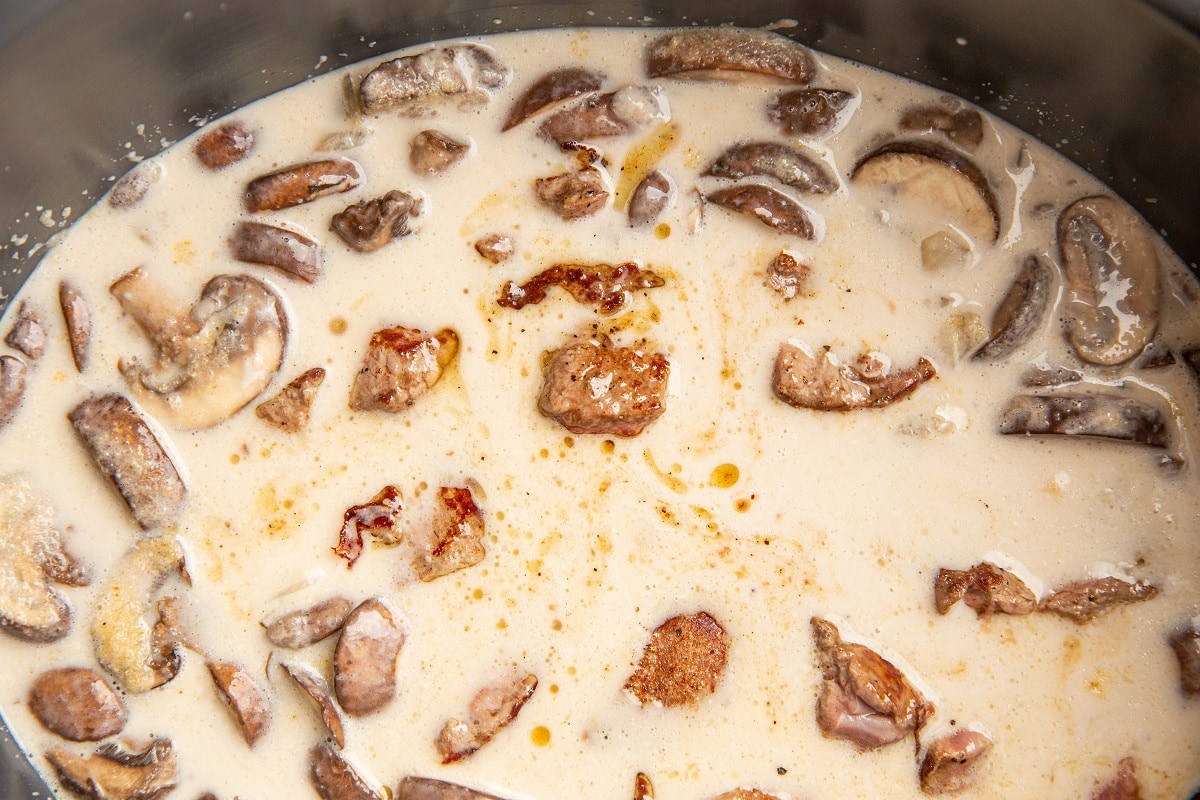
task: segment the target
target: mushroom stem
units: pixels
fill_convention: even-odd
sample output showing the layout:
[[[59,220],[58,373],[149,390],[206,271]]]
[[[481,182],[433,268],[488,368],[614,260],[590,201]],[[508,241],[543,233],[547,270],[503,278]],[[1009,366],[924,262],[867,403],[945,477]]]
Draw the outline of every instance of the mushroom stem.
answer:
[[[176,297],[168,288],[153,278],[141,267],[137,267],[124,275],[111,285],[110,291],[126,313],[130,315],[157,348],[166,350],[177,337],[191,335],[196,329],[190,315],[190,308]]]

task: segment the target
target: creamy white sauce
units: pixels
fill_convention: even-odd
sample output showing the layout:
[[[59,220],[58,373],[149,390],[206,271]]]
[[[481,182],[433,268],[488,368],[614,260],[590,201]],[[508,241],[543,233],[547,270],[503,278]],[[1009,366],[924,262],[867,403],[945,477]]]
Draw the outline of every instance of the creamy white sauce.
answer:
[[[140,532],[119,496],[93,468],[65,418],[91,392],[127,391],[116,362],[149,349],[107,286],[139,264],[190,303],[215,273],[248,273],[269,280],[286,299],[292,329],[283,368],[260,402],[311,366],[328,370],[307,430],[290,436],[256,419],[252,405],[217,427],[197,432],[164,429],[190,493],[177,533],[187,545],[191,587],[173,583],[206,656],[240,663],[270,688],[273,723],[251,751],[215,692],[202,656],[186,650],[181,674],[160,689],[126,698],[131,718],[122,738],[170,737],[180,756],[179,798],[308,797],[307,750],[327,734],[299,690],[279,671],[279,660],[304,661],[329,676],[334,640],[274,656],[259,621],[331,596],[382,597],[407,620],[395,701],[377,715],[347,721],[346,755],[380,786],[414,773],[463,783],[509,798],[628,798],[637,771],[649,774],[659,800],[700,800],[743,785],[788,797],[921,797],[911,739],[867,754],[820,734],[813,710],[820,681],[808,621],[814,614],[841,620],[847,639],[866,641],[903,667],[938,707],[922,738],[965,724],[990,731],[995,746],[971,798],[1086,797],[1131,754],[1146,798],[1180,798],[1200,784],[1200,701],[1185,701],[1167,637],[1200,609],[1200,553],[1195,380],[1182,365],[1141,373],[1137,381],[1173,409],[1172,442],[1189,464],[1173,476],[1155,468],[1159,451],[1112,442],[999,436],[997,415],[1033,361],[1072,366],[1055,311],[1035,340],[1002,365],[976,363],[947,350],[945,324],[958,309],[989,317],[1029,252],[1057,262],[1053,223],[1068,202],[1104,190],[1058,155],[991,119],[975,158],[993,182],[1002,216],[1000,244],[975,244],[968,264],[931,272],[921,267],[920,239],[942,225],[848,183],[849,170],[874,144],[896,135],[900,112],[934,92],[826,55],[814,85],[858,92],[850,121],[813,145],[843,183],[832,196],[802,195],[824,229],[816,241],[797,240],[709,204],[700,215],[691,189],[719,184],[699,173],[732,142],[782,138],[763,112],[778,87],[660,80],[681,139],[658,163],[679,187],[663,239],[612,209],[566,224],[536,202],[530,183],[575,163],[536,135],[539,118],[498,134],[513,99],[544,72],[570,63],[603,71],[606,90],[644,82],[641,52],[654,31],[587,30],[496,36],[485,41],[515,74],[486,107],[464,112],[447,103],[435,118],[369,117],[362,144],[347,151],[367,174],[358,190],[257,218],[298,226],[324,243],[324,274],[312,287],[231,258],[226,239],[240,219],[246,181],[281,167],[322,157],[317,143],[358,124],[346,119],[340,72],[307,83],[236,112],[258,137],[249,157],[217,173],[200,168],[187,141],[156,158],[162,175],[133,209],[97,205],[56,244],[20,295],[44,313],[50,336],[15,424],[0,432],[0,475],[20,471],[55,509],[69,548],[95,571],[92,587],[62,590],[76,614],[70,637],[44,646],[0,636],[0,709],[36,765],[51,745],[87,752],[44,731],[25,705],[32,678],[52,665],[96,666],[88,633],[94,596]],[[536,411],[542,354],[593,328],[667,354],[672,366],[666,415],[633,439],[571,434]],[[415,581],[397,551],[371,544],[351,571],[333,552],[344,511],[394,483],[412,506],[416,494],[472,481],[487,524],[485,561],[427,584]],[[1118,565],[1159,585],[1160,595],[1082,626],[1047,614],[981,620],[961,603],[942,618],[934,610],[931,585],[939,567],[965,568],[988,558],[1050,588]],[[890,408],[842,414],[795,410],[770,392],[772,359],[785,339],[832,349],[844,361],[873,350],[906,367],[923,354],[937,363],[938,377]],[[702,610],[716,617],[731,637],[729,664],[714,695],[686,708],[639,707],[621,689],[653,629],[671,615]],[[351,412],[346,398],[372,332],[391,325],[459,332],[458,366],[402,414]],[[505,280],[523,281],[552,263],[635,260],[667,278],[609,319],[554,289],[544,303],[515,312],[495,305]],[[515,664],[539,677],[539,687],[514,723],[465,762],[441,767],[433,742],[445,719],[462,715],[475,690]],[[367,256],[350,251],[328,230],[331,214],[397,187],[425,197],[416,233]],[[57,285],[67,276],[91,303],[95,324],[91,369],[76,374],[57,307]],[[441,177],[416,176],[408,167],[408,141],[430,126],[474,143],[470,157]],[[1199,340],[1192,278],[1169,261],[1160,337],[1175,345]],[[767,265],[784,248],[813,268],[806,293],[787,303],[763,284]],[[517,257],[493,266],[474,253],[473,242],[492,231],[515,237]],[[613,175],[645,130],[598,143]],[[713,470],[726,463],[739,468],[734,486],[716,486]]]

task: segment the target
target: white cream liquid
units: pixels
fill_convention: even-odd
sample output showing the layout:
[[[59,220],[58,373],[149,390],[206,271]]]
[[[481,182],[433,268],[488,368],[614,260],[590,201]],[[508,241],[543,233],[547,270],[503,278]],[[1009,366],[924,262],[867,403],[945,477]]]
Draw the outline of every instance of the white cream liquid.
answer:
[[[831,617],[902,665],[938,707],[922,738],[975,722],[989,730],[995,746],[969,798],[1087,798],[1131,754],[1146,798],[1183,798],[1200,783],[1200,701],[1184,699],[1167,635],[1200,611],[1200,521],[1196,382],[1182,364],[1137,375],[1173,419],[1172,442],[1189,464],[1173,476],[1156,468],[1159,451],[1111,442],[1000,436],[996,419],[1033,359],[1071,365],[1055,309],[1037,339],[1003,365],[957,360],[946,350],[944,325],[955,310],[990,316],[1029,252],[1058,262],[1053,223],[1065,205],[1102,187],[1007,125],[988,119],[976,160],[992,180],[1003,220],[997,245],[977,245],[972,263],[933,272],[922,267],[914,216],[847,182],[857,158],[896,132],[900,112],[933,92],[825,55],[815,85],[857,91],[861,100],[845,127],[813,144],[842,182],[837,194],[802,198],[825,222],[819,241],[797,240],[710,204],[696,227],[699,172],[735,141],[783,140],[763,112],[778,87],[661,80],[681,139],[658,163],[680,189],[663,239],[609,207],[589,219],[565,223],[534,199],[532,179],[573,168],[574,158],[536,136],[538,120],[498,133],[514,97],[549,70],[573,64],[603,71],[606,90],[645,82],[642,51],[654,32],[593,30],[494,36],[485,41],[515,74],[480,111],[443,105],[437,118],[367,117],[365,143],[347,152],[367,174],[358,190],[258,218],[295,224],[324,243],[324,275],[312,286],[231,258],[228,245],[247,181],[281,167],[329,156],[315,149],[328,134],[348,129],[340,72],[314,80],[236,112],[258,137],[249,157],[218,173],[200,168],[187,142],[158,157],[163,177],[133,209],[100,204],[63,236],[22,292],[47,320],[51,346],[34,368],[18,421],[0,433],[0,475],[20,471],[55,509],[69,549],[94,570],[92,587],[62,590],[76,614],[70,636],[45,646],[0,636],[0,708],[37,766],[52,745],[89,753],[46,732],[26,708],[32,678],[52,666],[96,666],[88,631],[95,595],[141,530],[77,441],[65,414],[90,393],[126,390],[117,359],[148,353],[145,339],[107,291],[110,283],[139,264],[189,303],[215,273],[248,273],[270,280],[287,300],[292,330],[283,368],[260,402],[309,367],[328,370],[306,431],[288,435],[255,418],[252,405],[209,431],[166,430],[190,493],[177,533],[187,545],[191,587],[178,586],[203,655],[242,664],[270,690],[273,723],[251,751],[217,696],[202,655],[186,650],[180,675],[156,691],[126,698],[131,718],[121,738],[169,737],[179,753],[181,800],[210,791],[223,800],[309,797],[307,750],[327,734],[278,661],[304,661],[329,677],[335,637],[298,652],[273,652],[259,621],[339,593],[356,601],[379,595],[405,616],[410,631],[397,665],[398,697],[378,715],[348,720],[345,755],[380,787],[413,773],[463,783],[508,798],[629,798],[638,770],[651,777],[658,800],[702,800],[743,785],[791,798],[920,797],[912,739],[868,753],[821,735],[814,714],[820,680],[808,619]],[[572,435],[536,411],[543,353],[596,326],[622,345],[644,340],[671,359],[667,412],[636,438]],[[485,561],[427,584],[413,580],[397,551],[370,543],[352,571],[332,552],[345,510],[394,483],[406,496],[472,481],[487,524]],[[933,608],[932,581],[940,567],[965,568],[1000,552],[1051,588],[1118,563],[1160,586],[1160,595],[1082,626],[1048,614],[982,619],[961,604],[942,617]],[[892,407],[841,414],[792,409],[772,396],[769,377],[777,348],[792,337],[850,358],[870,348],[907,367],[923,354],[937,363],[938,377]],[[640,707],[621,689],[653,629],[672,614],[708,610],[730,634],[730,661],[714,695],[684,708]],[[396,324],[432,331],[451,326],[462,341],[457,367],[403,414],[351,412],[346,398],[372,332]],[[544,303],[515,312],[495,305],[504,280],[523,281],[553,263],[634,260],[667,278],[609,319],[554,289]],[[469,759],[442,767],[433,743],[446,718],[463,715],[476,689],[516,663],[540,684],[516,720]],[[395,188],[425,195],[417,232],[367,256],[350,251],[328,229],[332,213]],[[91,369],[77,375],[57,308],[58,283],[67,276],[91,303],[95,324]],[[408,141],[430,126],[475,143],[469,158],[441,177],[418,176],[408,167]],[[1166,269],[1162,337],[1174,344],[1200,341],[1190,276]],[[763,284],[767,264],[783,248],[813,267],[806,294],[787,302]],[[517,257],[492,266],[471,245],[491,231],[514,235]],[[613,175],[642,133],[598,142]],[[940,416],[963,423],[942,436],[906,433]],[[740,474],[732,487],[714,485],[714,470],[731,463]],[[1033,175],[1016,167],[1022,146],[1032,153]]]

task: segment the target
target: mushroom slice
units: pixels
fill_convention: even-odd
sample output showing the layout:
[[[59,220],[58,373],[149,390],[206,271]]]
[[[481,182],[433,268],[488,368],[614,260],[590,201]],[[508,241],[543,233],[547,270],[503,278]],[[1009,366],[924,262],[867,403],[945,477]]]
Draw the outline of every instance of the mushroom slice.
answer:
[[[310,782],[322,800],[382,800],[384,796],[370,786],[367,782],[341,754],[327,743],[320,743],[311,749],[309,755]]]
[[[628,208],[629,226],[640,227],[653,223],[670,206],[675,194],[674,182],[664,173],[657,169],[652,171],[638,183],[631,196]]]
[[[234,258],[240,261],[273,267],[290,276],[311,284],[321,276],[321,248],[318,242],[303,233],[285,228],[254,221],[243,221],[237,225],[229,241]]]
[[[605,339],[581,339],[559,349],[552,354],[546,369],[537,405],[541,413],[553,419],[573,433],[611,434],[628,437],[636,435],[664,413],[670,367],[667,357],[660,353],[648,353],[636,348],[614,346]]]
[[[824,678],[817,705],[817,723],[826,737],[849,740],[863,750],[870,750],[899,741],[910,733],[919,733],[926,720],[935,710],[892,663],[864,645],[843,642],[836,625],[814,616],[811,620],[820,669]]]
[[[420,132],[414,137],[410,145],[410,165],[415,172],[426,175],[437,175],[445,172],[467,156],[471,147],[470,143],[460,141],[443,132],[431,128]]]
[[[1200,629],[1194,621],[1187,626],[1174,632],[1169,638],[1169,642],[1176,657],[1179,665],[1181,688],[1186,695],[1200,695]]]
[[[1140,787],[1134,774],[1135,762],[1131,757],[1126,757],[1119,762],[1115,775],[1105,784],[1097,788],[1092,796],[1092,800],[1141,800]]]
[[[969,570],[940,569],[934,583],[936,609],[939,614],[944,614],[961,599],[981,617],[989,616],[995,612],[1013,615],[1025,615],[1037,610],[1037,597],[1022,580],[1012,573],[986,562],[972,566]]]
[[[1048,395],[1018,395],[1011,400],[1001,415],[999,429],[1002,434],[1044,434],[1097,437],[1134,442],[1156,447],[1166,447],[1170,441],[1160,410],[1135,399],[1108,394],[1063,394]]]
[[[714,692],[726,666],[729,643],[728,635],[715,618],[704,610],[693,614],[676,616],[660,624],[653,632],[634,671],[627,680],[624,688],[640,703],[668,707],[691,704]]]
[[[806,210],[796,201],[772,188],[759,184],[744,184],[720,189],[705,196],[707,200],[717,205],[758,220],[769,227],[807,239],[815,238],[815,230]]]
[[[0,428],[7,426],[14,419],[22,401],[26,385],[26,379],[29,368],[25,362],[18,358],[8,355],[1,355],[0,360]]]
[[[592,95],[580,102],[557,111],[543,122],[539,129],[541,136],[565,148],[574,143],[623,135],[648,122],[669,119],[670,113],[666,98],[660,87],[628,86],[609,93]]]
[[[108,196],[108,204],[115,208],[127,208],[135,205],[143,199],[152,185],[156,183],[161,179],[163,172],[161,165],[155,161],[148,161],[131,168],[128,172],[115,182]]]
[[[469,489],[464,487],[440,487],[438,493],[438,501],[433,517],[430,539],[426,550],[414,557],[413,566],[421,580],[426,582],[479,563],[486,556],[486,550],[482,542],[485,526],[482,514]]]
[[[827,168],[814,159],[785,144],[770,142],[752,142],[733,146],[726,150],[704,171],[704,175],[726,178],[739,179],[757,175],[772,177],[784,184],[803,192],[823,194],[835,191],[837,184]]]
[[[186,500],[187,491],[173,462],[143,417],[127,398],[116,394],[93,396],[80,403],[68,415],[70,422],[102,474],[112,482],[125,500],[138,524],[145,530],[161,528],[175,522]]]
[[[403,509],[403,503],[399,491],[393,485],[387,485],[371,500],[366,503],[350,507],[344,514],[343,526],[340,531],[338,544],[334,549],[336,554],[347,560],[347,568],[351,567],[361,555],[364,543],[362,532],[366,530],[371,532],[373,536],[387,544],[399,543],[402,532],[398,526],[398,515]]]
[[[607,315],[615,313],[626,305],[632,292],[664,286],[665,281],[651,270],[643,270],[635,263],[628,262],[617,265],[607,264],[554,264],[519,286],[511,281],[506,282],[497,301],[498,305],[517,310],[529,304],[536,304],[545,299],[547,290],[551,286],[558,285],[567,290],[578,303],[597,305],[599,313]]]
[[[945,105],[914,106],[904,112],[899,123],[902,129],[915,132],[936,132],[943,135],[953,143],[972,152],[981,144],[983,136],[983,122],[981,114],[975,109],[965,107],[960,105],[956,108]]]
[[[973,355],[974,359],[995,361],[1006,358],[1023,345],[1039,330],[1049,308],[1053,283],[1053,270],[1040,258],[1031,254],[1024,261],[1016,279],[994,313],[991,326],[991,338]]]
[[[17,311],[17,318],[12,328],[4,340],[7,344],[22,353],[30,359],[35,361],[41,357],[44,351],[47,339],[44,322],[40,313],[22,300]]]
[[[60,283],[59,292],[60,303],[73,359],[79,372],[85,371],[89,362],[92,320],[90,308],[80,292],[72,285],[64,281]]]
[[[334,655],[334,690],[342,709],[352,716],[362,716],[381,709],[393,700],[396,690],[396,662],[405,638],[405,633],[401,622],[388,606],[379,598],[371,598],[363,602],[352,611],[344,622]]]
[[[1117,577],[1109,576],[1101,578],[1076,581],[1052,592],[1041,601],[1039,610],[1054,613],[1082,624],[1092,621],[1118,606],[1151,599],[1158,594],[1158,588],[1145,580],[1129,581]]]
[[[203,429],[223,421],[255,399],[270,384],[281,364],[288,334],[284,303],[275,290],[262,280],[246,275],[217,275],[205,285],[197,302],[189,310],[139,267],[116,281],[110,289],[125,311],[135,319],[156,349],[153,367],[144,366],[136,359],[122,360],[120,367],[131,387],[155,414],[184,429]]]
[[[850,179],[859,186],[886,187],[904,202],[954,221],[966,235],[980,242],[994,243],[999,236],[1000,218],[995,198],[987,179],[979,168],[964,155],[947,147],[928,141],[887,143],[860,160]]]
[[[288,433],[296,433],[303,429],[308,423],[311,407],[315,399],[317,391],[325,377],[325,370],[319,366],[306,371],[290,382],[274,397],[258,405],[255,410],[256,416]]]
[[[409,222],[420,215],[423,205],[423,200],[401,190],[392,190],[381,197],[349,206],[332,218],[331,229],[351,248],[364,254],[377,251],[395,239],[403,237],[411,233]]]
[[[456,762],[474,753],[514,720],[526,702],[532,697],[538,682],[533,674],[516,674],[486,685],[479,690],[469,704],[467,722],[449,718],[444,725],[436,741],[436,747],[444,765]]]
[[[26,479],[19,475],[0,476],[0,628],[20,639],[35,642],[47,642],[59,639],[68,633],[73,617],[66,602],[52,586],[52,582],[73,586],[86,585],[90,579],[86,570],[70,556],[53,521],[54,511],[35,494]]]
[[[822,348],[817,355],[805,343],[790,340],[781,345],[775,362],[773,384],[775,395],[793,407],[825,411],[846,411],[870,408],[881,408],[906,397],[937,374],[929,359],[920,357],[914,367],[895,369],[887,357],[877,353],[862,354],[853,364],[842,364],[828,348]]]
[[[97,671],[85,668],[57,668],[41,673],[34,681],[30,690],[28,703],[31,713],[50,731],[71,741],[97,741],[119,733],[125,726],[128,717],[124,702]]]
[[[253,746],[266,731],[270,720],[270,711],[266,693],[244,669],[231,663],[222,661],[209,661],[207,666],[216,687],[225,705],[229,708],[238,724],[248,745]]]
[[[667,34],[651,41],[646,54],[647,75],[652,78],[667,77],[732,80],[745,80],[749,78],[796,84],[808,84],[816,74],[816,63],[808,49],[785,37],[769,31],[734,28],[704,28]]]
[[[150,621],[154,597],[169,576],[184,570],[184,552],[179,540],[173,536],[159,536],[141,539],[123,556],[98,596],[91,625],[91,636],[97,661],[114,678],[121,689],[132,694],[142,693],[162,685],[174,678],[180,666],[181,659],[172,642],[163,641],[163,628]]]
[[[159,800],[175,787],[177,763],[171,741],[164,739],[153,739],[141,751],[128,751],[113,741],[101,746],[93,755],[83,756],[58,748],[53,748],[47,752],[47,757],[64,787],[90,800]]]
[[[919,776],[922,790],[929,794],[955,793],[965,790],[976,784],[978,767],[991,749],[992,741],[984,732],[968,728],[962,728],[935,740],[929,747],[920,765]]]
[[[345,744],[344,724],[341,713],[334,701],[326,682],[314,668],[306,664],[283,662],[280,667],[304,693],[320,716],[322,722],[339,748],[344,748]]]
[[[797,261],[795,257],[788,253],[781,251],[772,261],[767,270],[766,277],[766,285],[781,295],[785,301],[789,301],[804,291],[811,271],[810,267]]]
[[[497,60],[491,50],[476,44],[462,44],[429,49],[417,55],[405,56],[383,63],[366,74],[360,82],[358,90],[359,102],[364,113],[373,114],[390,111],[409,117],[423,116],[434,113],[439,104],[458,98],[460,108],[485,103],[490,97],[491,91],[504,87],[511,77],[511,70]]]
[[[633,800],[654,800],[654,792],[653,785],[649,777],[644,772],[638,772],[635,777],[633,797]]]
[[[1153,338],[1158,326],[1161,297],[1161,281],[1158,259],[1152,233],[1130,208],[1109,196],[1093,196],[1080,199],[1065,209],[1058,221],[1058,241],[1068,292],[1065,305],[1067,316],[1066,338],[1085,362],[1108,366],[1122,364],[1140,353]]]
[[[843,111],[848,107],[854,95],[842,90],[818,88],[806,88],[787,92],[777,97],[768,108],[768,118],[780,126],[784,134],[790,136],[821,136],[835,128]]]
[[[399,784],[394,796],[394,800],[501,800],[498,797],[457,784],[430,778],[414,776],[407,776]]]
[[[229,166],[245,158],[253,146],[255,141],[254,132],[241,121],[233,120],[218,125],[206,131],[198,138],[194,147],[194,153],[201,164],[211,170],[219,170]]]
[[[311,607],[290,612],[264,625],[267,638],[276,646],[292,649],[299,649],[325,639],[341,628],[352,607],[351,602],[346,598],[334,596]]]
[[[555,104],[572,97],[600,90],[602,83],[602,75],[586,69],[577,67],[567,67],[550,72],[535,82],[521,94],[514,103],[501,130],[506,131],[518,125],[530,117]]]
[[[346,192],[359,186],[363,179],[361,167],[351,159],[339,158],[315,161],[292,166],[254,179],[247,186],[244,197],[245,208],[251,212],[274,211],[305,204],[326,196]]]
[[[594,167],[586,167],[580,170],[537,179],[534,188],[537,199],[545,206],[556,213],[564,220],[572,220],[596,214],[606,206],[610,194],[602,173]]]
[[[437,383],[446,367],[453,361],[458,351],[459,337],[452,329],[444,329],[435,334],[428,334],[419,330],[397,326],[375,332],[370,339],[368,351],[362,367],[355,378],[351,392],[350,407],[355,410],[380,410],[399,412],[409,407]]]

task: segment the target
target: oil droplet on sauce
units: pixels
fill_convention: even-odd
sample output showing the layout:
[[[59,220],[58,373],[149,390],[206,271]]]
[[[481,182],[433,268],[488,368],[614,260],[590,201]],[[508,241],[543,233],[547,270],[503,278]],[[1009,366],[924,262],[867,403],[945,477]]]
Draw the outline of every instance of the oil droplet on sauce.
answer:
[[[730,463],[724,463],[714,468],[710,477],[710,481],[713,486],[720,488],[729,488],[735,485],[739,479],[740,474],[737,465]]]
[[[543,747],[548,745],[551,738],[551,734],[548,728],[544,726],[538,726],[533,728],[530,735],[532,743],[536,746]]]
[[[336,317],[330,320],[329,325],[330,332],[336,335],[340,335],[346,332],[348,325],[347,321],[341,317]]]
[[[654,234],[657,239],[664,240],[670,237],[671,232],[671,228],[669,224],[664,222],[665,223],[659,223],[654,229]]]

